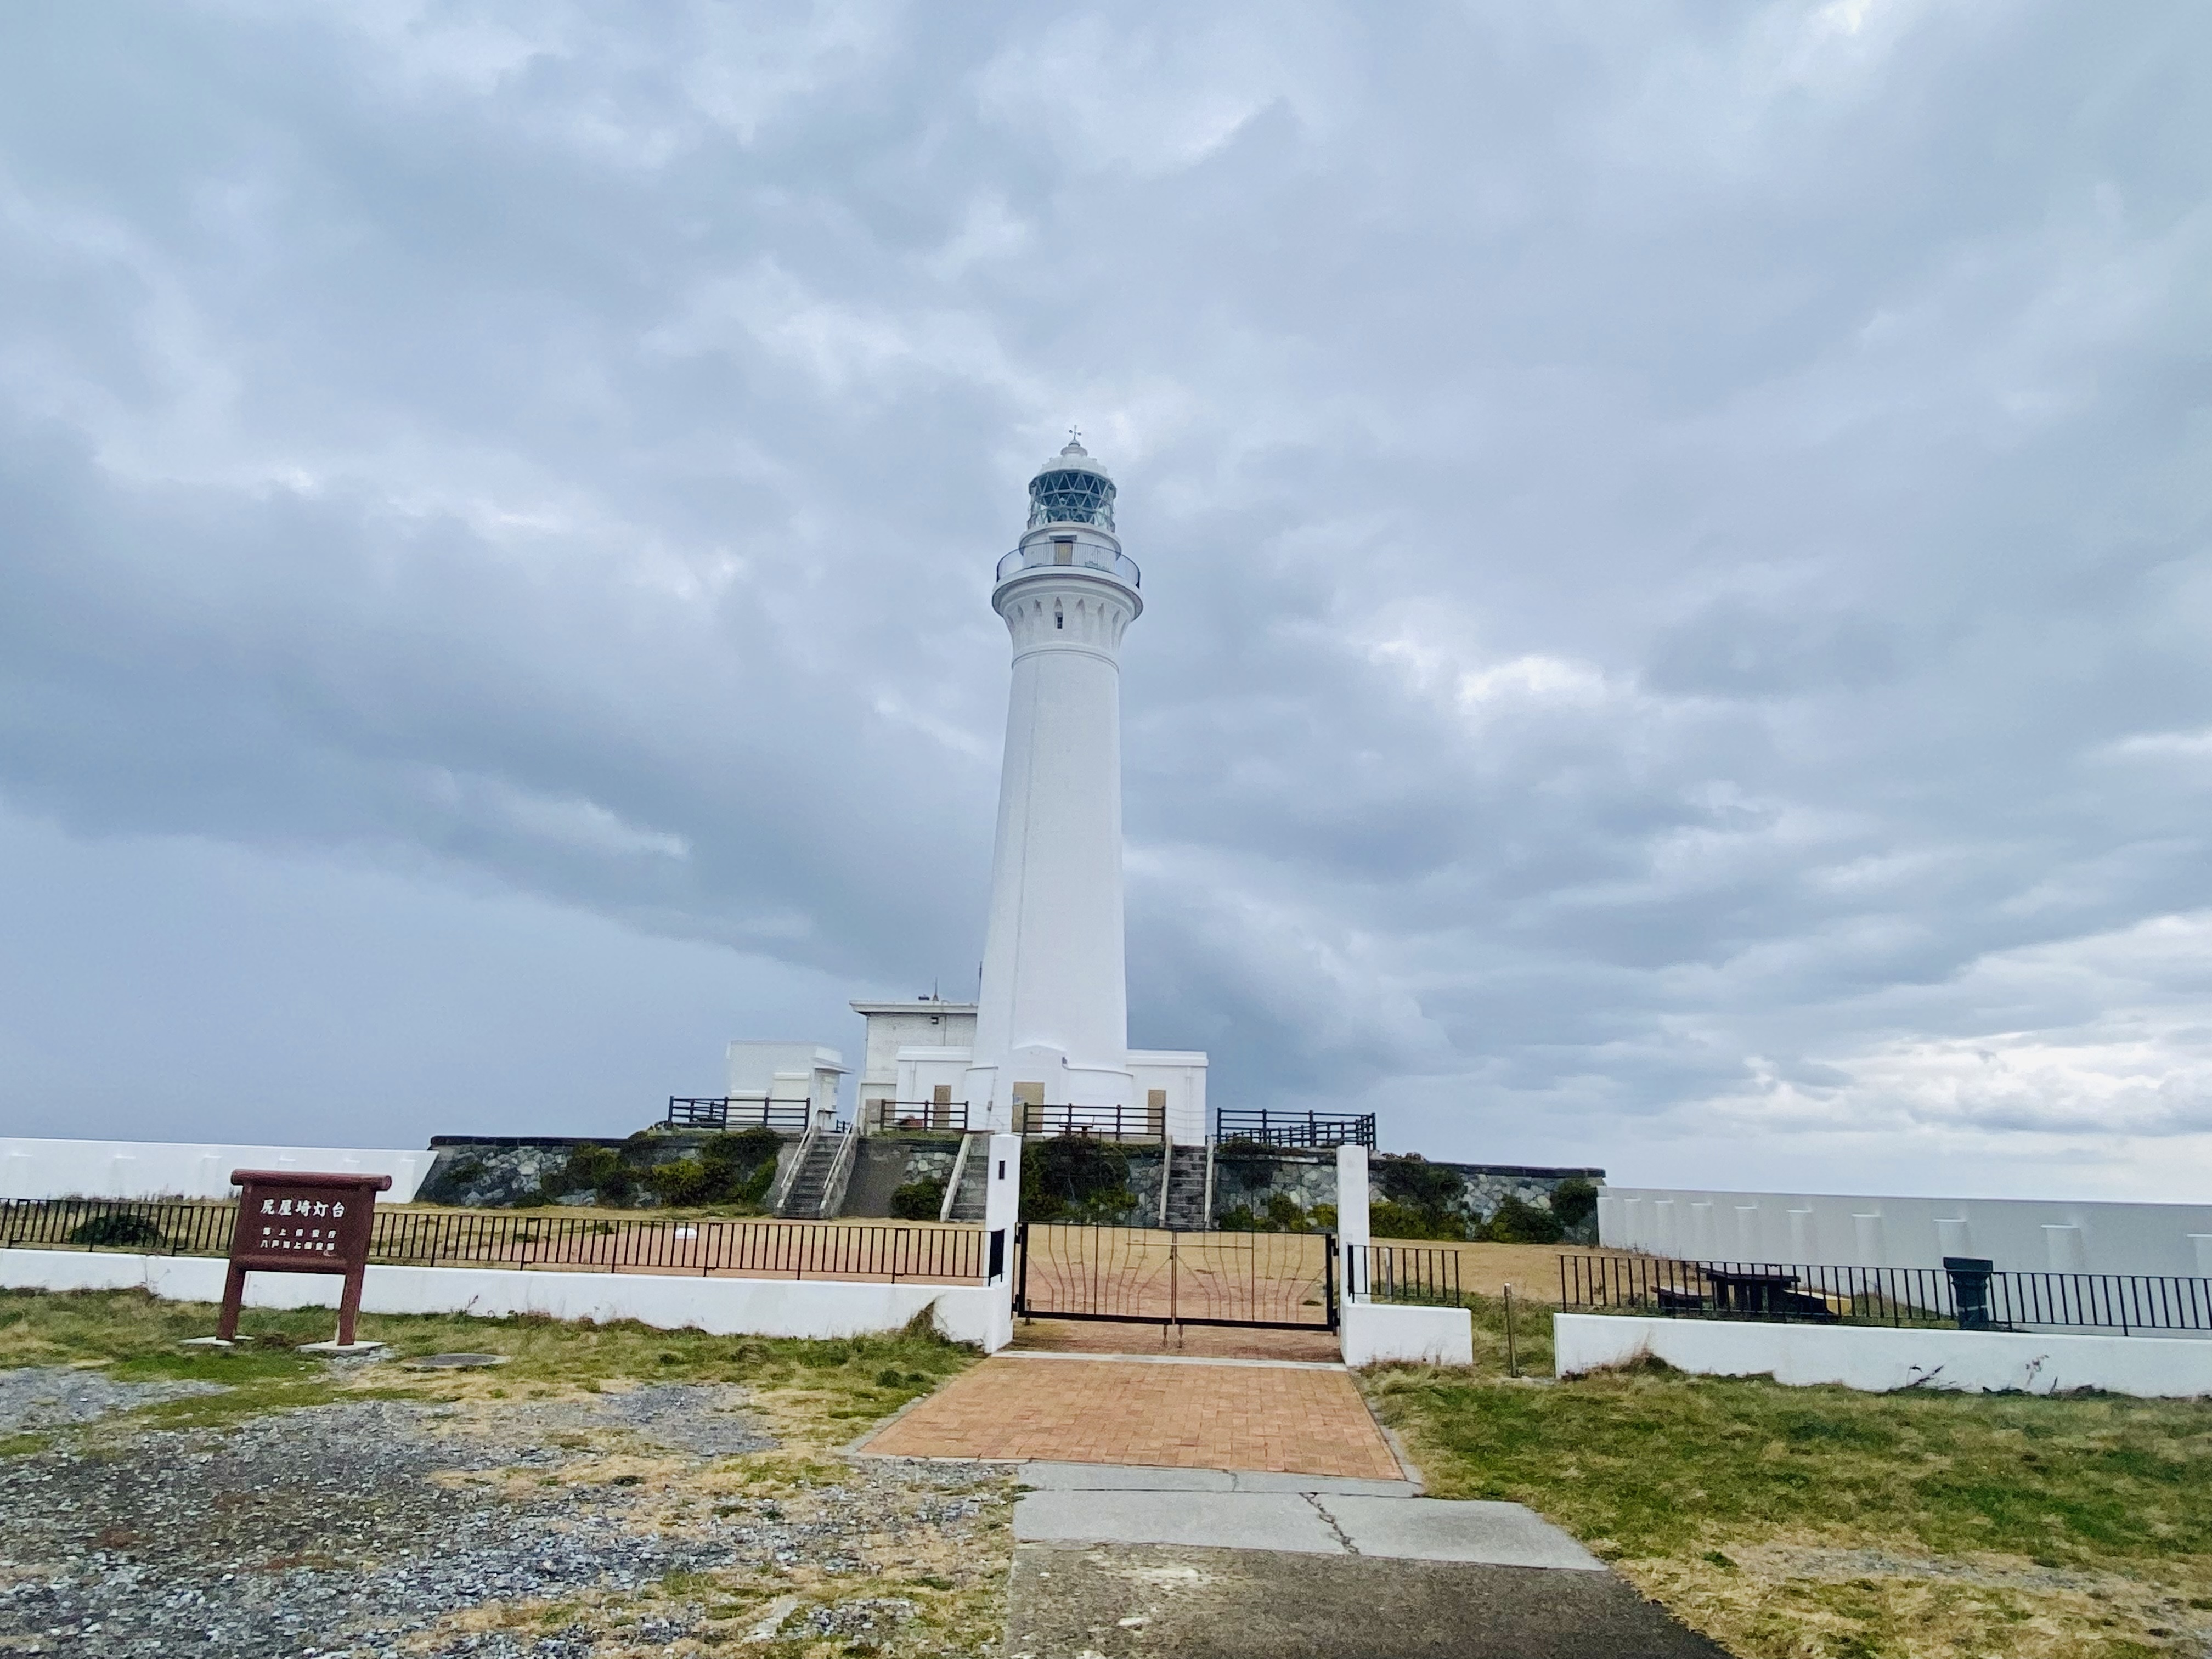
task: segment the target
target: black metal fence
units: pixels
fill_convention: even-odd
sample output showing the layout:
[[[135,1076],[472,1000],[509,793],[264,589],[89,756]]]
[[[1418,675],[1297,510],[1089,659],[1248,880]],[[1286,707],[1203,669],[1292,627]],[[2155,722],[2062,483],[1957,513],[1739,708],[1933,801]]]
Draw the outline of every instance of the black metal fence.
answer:
[[[1607,1311],[1673,1316],[2002,1331],[2095,1330],[2123,1334],[2212,1333],[2212,1279],[2175,1276],[1996,1271],[1985,1263],[1963,1259],[1941,1268],[1893,1268],[1704,1261],[1632,1256],[1561,1256],[1560,1305],[1565,1311]]]
[[[884,1133],[898,1132],[966,1133],[970,1128],[968,1102],[881,1100],[869,1103],[867,1113],[875,1130]]]
[[[1120,1141],[1164,1141],[1166,1136],[1164,1108],[1040,1104],[1017,1102],[1013,1107],[1014,1132],[1025,1136],[1048,1137],[1072,1135]]]
[[[369,1259],[380,1262],[758,1277],[974,1282],[983,1277],[985,1241],[973,1227],[903,1227],[886,1224],[606,1218],[493,1212],[460,1212],[380,1209],[374,1219]],[[0,1201],[0,1247],[109,1249],[172,1255],[226,1255],[238,1208],[235,1203],[56,1200]]]
[[[1288,1113],[1264,1110],[1224,1110],[1216,1112],[1216,1143],[1243,1141],[1292,1149],[1323,1149],[1353,1144],[1373,1151],[1376,1144],[1376,1115],[1331,1115],[1312,1112]]]
[[[1468,1298],[1462,1287],[1460,1253],[1451,1249],[1411,1246],[1369,1246],[1347,1252],[1346,1291],[1379,1302],[1444,1306],[1465,1306]]]
[[[811,1108],[807,1101],[781,1101],[738,1097],[670,1097],[664,1127],[723,1131],[751,1127],[765,1127],[786,1133],[804,1133],[811,1120]]]

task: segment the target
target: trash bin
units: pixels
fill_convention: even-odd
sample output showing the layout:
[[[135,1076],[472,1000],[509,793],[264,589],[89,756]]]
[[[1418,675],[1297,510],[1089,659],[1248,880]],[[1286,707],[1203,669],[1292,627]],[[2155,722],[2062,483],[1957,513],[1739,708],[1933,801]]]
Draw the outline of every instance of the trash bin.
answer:
[[[1995,1328],[1990,1306],[1990,1283],[1994,1261],[1989,1259],[1945,1256],[1942,1261],[1949,1280],[1959,1329],[1965,1330],[1987,1330]]]

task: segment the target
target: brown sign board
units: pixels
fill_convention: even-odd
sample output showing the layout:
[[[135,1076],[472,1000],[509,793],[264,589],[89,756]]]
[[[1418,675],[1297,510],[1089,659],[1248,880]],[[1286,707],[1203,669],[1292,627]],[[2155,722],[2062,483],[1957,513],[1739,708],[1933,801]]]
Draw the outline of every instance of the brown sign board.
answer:
[[[224,1340],[234,1340],[248,1271],[343,1274],[337,1341],[352,1346],[369,1249],[375,1194],[392,1187],[392,1176],[305,1171],[237,1170],[229,1179],[242,1190],[231,1247],[218,1334]]]

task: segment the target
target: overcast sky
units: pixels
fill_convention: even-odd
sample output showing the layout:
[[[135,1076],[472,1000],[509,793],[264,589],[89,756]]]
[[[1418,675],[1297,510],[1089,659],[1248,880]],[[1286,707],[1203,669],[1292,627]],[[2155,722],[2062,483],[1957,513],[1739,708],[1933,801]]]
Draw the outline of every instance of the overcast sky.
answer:
[[[849,998],[974,988],[1008,673],[990,572],[1022,527],[1024,481],[1075,422],[1113,472],[1149,605],[1123,653],[1133,1041],[1212,1050],[1214,1103],[1376,1109],[1386,1148],[1488,1161],[1602,1164],[1617,1182],[2202,1200],[2212,1181],[2211,9],[2179,3],[763,5],[52,4],[0,11],[0,1133],[413,1146],[432,1133],[628,1133],[672,1093],[716,1092],[728,1037],[859,1042]]]

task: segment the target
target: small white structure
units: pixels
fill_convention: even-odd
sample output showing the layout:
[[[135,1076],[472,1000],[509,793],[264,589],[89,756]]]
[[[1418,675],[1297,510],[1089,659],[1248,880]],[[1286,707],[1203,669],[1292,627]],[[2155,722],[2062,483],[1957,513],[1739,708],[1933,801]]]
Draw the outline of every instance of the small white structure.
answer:
[[[734,1109],[742,1103],[757,1102],[787,1108],[805,1108],[809,1123],[826,1127],[835,1122],[841,1080],[847,1071],[838,1050],[811,1043],[768,1041],[733,1041],[728,1044],[726,1091]]]
[[[902,1127],[948,1129],[966,1127],[963,1092],[975,1030],[976,1005],[929,997],[904,1001],[854,1001],[849,1006],[866,1021],[855,1119],[862,1133],[872,1133]]]
[[[2212,1205],[1791,1194],[1607,1188],[1598,1197],[1600,1240],[1604,1246],[1683,1259],[1844,1267],[1939,1268],[1945,1255],[1990,1259],[1999,1271],[2212,1276]]]

